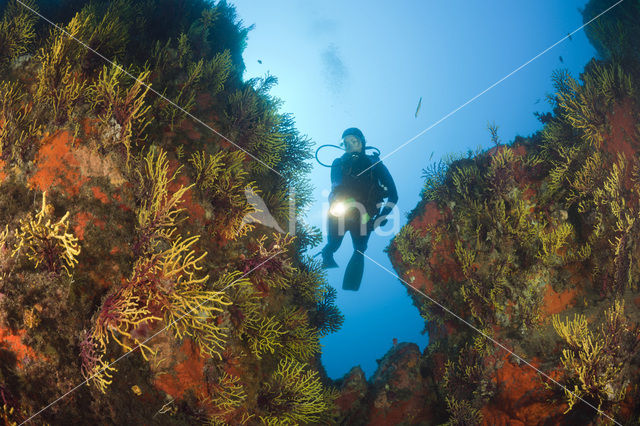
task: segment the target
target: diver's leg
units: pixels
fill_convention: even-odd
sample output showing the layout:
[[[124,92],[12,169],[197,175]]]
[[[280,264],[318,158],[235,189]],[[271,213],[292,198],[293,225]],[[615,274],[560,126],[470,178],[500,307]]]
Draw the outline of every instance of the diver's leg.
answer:
[[[362,253],[365,252],[370,234],[365,230],[363,235],[359,220],[353,224],[350,230],[354,251],[350,260],[346,268],[343,283],[343,289],[357,291],[359,288],[362,280],[364,268],[364,257]]]
[[[339,219],[333,216],[329,215],[328,219],[327,234],[327,243],[322,250],[322,256],[323,260],[322,265],[323,268],[337,268],[338,266],[333,257],[333,253],[338,250],[344,237],[344,229],[340,233]]]
[[[357,232],[352,232],[352,240],[354,251],[359,251],[363,253],[365,252],[368,246],[368,241],[370,237],[371,233],[365,229],[359,226]]]

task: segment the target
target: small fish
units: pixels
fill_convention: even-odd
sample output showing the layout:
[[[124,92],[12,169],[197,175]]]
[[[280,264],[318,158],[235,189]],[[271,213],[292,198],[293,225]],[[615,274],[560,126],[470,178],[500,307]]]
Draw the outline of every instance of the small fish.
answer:
[[[256,61],[260,64],[262,64],[262,61],[259,59]]]
[[[540,98],[537,98],[536,102],[533,104],[538,104],[540,102]]]
[[[559,56],[559,59],[562,64],[564,62],[562,56]]]
[[[421,107],[421,105],[422,97],[420,97],[415,113],[414,117],[417,118],[418,113]]]
[[[568,33],[568,38],[571,42],[572,40],[572,38],[571,33]]]
[[[432,152],[430,156],[428,161],[430,161],[432,158],[434,154],[434,152]]]

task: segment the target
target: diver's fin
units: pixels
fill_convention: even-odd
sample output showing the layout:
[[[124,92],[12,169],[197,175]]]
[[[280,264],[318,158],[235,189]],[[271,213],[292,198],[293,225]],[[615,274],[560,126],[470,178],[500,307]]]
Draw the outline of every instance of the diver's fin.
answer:
[[[345,270],[342,289],[345,290],[357,291],[359,288],[362,280],[364,267],[364,256],[358,251],[354,251],[354,252]]]
[[[327,269],[338,268],[339,266],[335,261],[333,255],[330,251],[326,251],[326,246],[320,253],[322,256],[322,262],[321,266],[323,269]]]

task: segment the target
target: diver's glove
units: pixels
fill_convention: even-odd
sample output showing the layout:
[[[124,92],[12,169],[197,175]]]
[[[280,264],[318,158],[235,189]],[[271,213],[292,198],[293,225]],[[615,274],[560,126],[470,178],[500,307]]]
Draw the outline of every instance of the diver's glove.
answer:
[[[375,224],[374,228],[381,227],[385,226],[388,222],[388,220],[386,217],[386,215],[377,215],[375,218]]]
[[[367,229],[368,233],[372,233],[374,229],[378,227],[385,226],[388,222],[388,218],[387,220],[385,216],[375,216],[375,217],[369,220],[367,224]]]

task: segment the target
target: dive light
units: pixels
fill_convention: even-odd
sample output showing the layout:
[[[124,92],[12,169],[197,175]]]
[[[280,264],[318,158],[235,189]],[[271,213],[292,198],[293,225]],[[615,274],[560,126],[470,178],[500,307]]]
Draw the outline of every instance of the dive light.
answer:
[[[341,201],[337,201],[332,204],[329,211],[332,216],[341,217],[346,213],[346,208],[345,203]]]
[[[355,200],[353,198],[349,198],[344,200],[337,200],[332,203],[330,207],[329,212],[332,216],[339,217],[344,217],[348,211],[348,210],[352,208]]]

